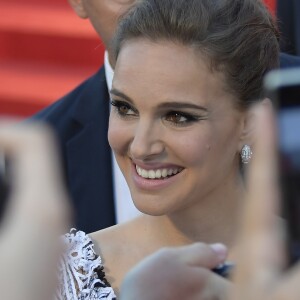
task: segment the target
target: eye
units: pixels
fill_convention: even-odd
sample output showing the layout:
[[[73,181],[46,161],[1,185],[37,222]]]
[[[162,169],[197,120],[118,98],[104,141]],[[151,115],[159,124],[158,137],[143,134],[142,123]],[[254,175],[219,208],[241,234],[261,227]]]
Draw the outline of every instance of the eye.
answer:
[[[179,112],[170,112],[165,116],[165,120],[174,124],[178,126],[188,124],[186,123],[190,123],[198,121],[200,119],[196,116],[194,116],[190,114]]]
[[[174,112],[175,113],[169,114],[167,115],[166,120],[174,123],[179,123],[186,122],[187,120],[186,116],[183,116],[182,114]]]
[[[117,111],[118,114],[122,116],[132,116],[136,115],[136,110],[132,108],[132,106],[126,102],[117,100],[112,100],[111,103],[112,107],[113,105]]]

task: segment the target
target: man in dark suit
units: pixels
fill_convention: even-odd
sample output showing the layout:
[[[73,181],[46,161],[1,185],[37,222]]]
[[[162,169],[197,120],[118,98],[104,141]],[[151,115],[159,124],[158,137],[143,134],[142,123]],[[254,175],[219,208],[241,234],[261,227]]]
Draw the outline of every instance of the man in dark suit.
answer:
[[[105,66],[74,90],[49,107],[37,114],[34,119],[43,120],[50,124],[57,134],[61,150],[66,181],[75,209],[75,226],[79,229],[90,232],[113,225],[118,221],[124,221],[136,213],[132,208],[128,209],[132,204],[130,200],[125,198],[125,187],[120,189],[120,178],[117,174],[115,163],[112,156],[107,139],[109,108],[108,86],[110,86],[113,72],[109,63],[109,45],[115,29],[118,17],[136,2],[136,0],[69,0],[77,15],[83,18],[89,18],[95,29],[103,41],[108,50],[105,59]],[[282,66],[295,65],[294,57],[283,54],[281,58]],[[124,218],[122,214],[130,212]],[[296,63],[300,64],[300,58]],[[126,207],[122,206],[126,202]]]
[[[279,27],[282,34],[281,47],[282,51],[296,55],[300,56],[300,20],[299,16],[300,10],[300,0],[277,0],[277,14],[279,22]]]
[[[300,67],[300,58],[299,56],[291,55],[281,52],[280,55],[280,68],[283,69],[295,67]]]
[[[109,63],[110,52],[109,45],[115,30],[118,18],[136,2],[136,0],[69,0],[70,4],[78,16],[82,18],[88,18],[99,35],[107,50],[104,66],[96,73],[68,94],[33,117],[33,119],[45,121],[53,127],[57,135],[61,150],[63,167],[67,184],[74,207],[75,213],[75,220],[74,224],[78,229],[90,232],[111,226],[117,222],[121,222],[135,215],[129,193],[123,185],[120,190],[119,182],[123,179],[116,168],[108,142],[107,138],[109,111],[109,100],[108,88],[111,84],[113,72]]]

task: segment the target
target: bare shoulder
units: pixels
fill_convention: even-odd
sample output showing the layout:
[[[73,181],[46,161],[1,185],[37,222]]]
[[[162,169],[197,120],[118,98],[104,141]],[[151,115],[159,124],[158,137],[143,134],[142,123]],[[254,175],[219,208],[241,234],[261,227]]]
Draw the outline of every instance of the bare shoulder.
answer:
[[[128,222],[121,224],[116,225],[102,230],[97,231],[93,233],[89,234],[95,245],[96,251],[99,250],[101,252],[109,249],[109,252],[118,252],[122,250],[125,246],[134,243],[136,238],[140,233],[143,222],[141,216]]]
[[[110,283],[117,292],[120,284],[124,276],[132,266],[136,264],[143,255],[138,249],[141,249],[138,246],[141,241],[139,239],[142,233],[143,221],[139,217],[131,221],[89,234],[94,244],[95,252],[100,255],[107,278]]]

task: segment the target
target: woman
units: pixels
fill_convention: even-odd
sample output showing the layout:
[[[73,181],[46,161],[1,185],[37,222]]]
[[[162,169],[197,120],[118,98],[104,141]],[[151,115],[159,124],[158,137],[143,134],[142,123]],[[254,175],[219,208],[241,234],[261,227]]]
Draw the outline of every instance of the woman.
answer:
[[[63,270],[64,280],[60,297],[64,299],[87,299],[114,298],[127,271],[145,257],[163,247],[186,245],[198,241],[210,244],[223,243],[229,248],[229,260],[235,261],[235,236],[241,203],[244,196],[244,188],[239,165],[251,160],[251,114],[249,109],[252,104],[263,99],[262,78],[267,71],[278,66],[278,37],[274,21],[260,0],[143,0],[122,19],[113,45],[116,59],[115,75],[111,92],[112,104],[108,137],[116,158],[129,186],[134,204],[144,215],[123,225],[119,225],[91,234],[92,241],[84,233],[73,231],[67,237],[70,250]]]
[[[278,190],[276,140],[273,115],[268,107],[259,107],[256,113],[256,123],[255,156],[252,162],[247,179],[247,194],[243,211],[238,243],[239,247],[237,255],[236,266],[232,280],[234,285],[227,284],[227,289],[222,288],[222,294],[217,298],[210,297],[207,289],[213,285],[209,292],[220,287],[220,277],[211,272],[205,278],[207,264],[213,257],[208,258],[195,244],[177,248],[172,248],[153,254],[134,267],[127,275],[123,283],[121,292],[122,300],[137,299],[149,300],[156,299],[172,300],[191,299],[262,300],[277,300],[281,299],[290,300],[299,299],[300,263],[287,270],[284,266],[285,248],[282,238],[282,230],[278,230],[278,219],[274,218],[280,202]],[[162,281],[164,285],[157,285]]]

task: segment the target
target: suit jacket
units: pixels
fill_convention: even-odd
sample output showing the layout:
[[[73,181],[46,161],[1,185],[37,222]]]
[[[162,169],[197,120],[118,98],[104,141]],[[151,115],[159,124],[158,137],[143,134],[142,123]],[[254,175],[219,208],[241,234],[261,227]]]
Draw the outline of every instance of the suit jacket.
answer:
[[[295,55],[300,55],[300,20],[299,16],[300,10],[300,0],[277,0],[277,15],[279,22],[279,26],[282,36],[282,41],[281,46],[281,50]]]
[[[299,56],[291,55],[287,54],[282,52],[281,54],[280,52],[280,69],[284,69],[294,67],[300,67],[300,58]]]
[[[52,126],[57,134],[62,156],[62,161],[65,173],[66,182],[75,210],[75,225],[78,229],[90,232],[111,226],[116,223],[115,216],[113,191],[112,176],[112,169],[111,152],[107,138],[109,111],[109,98],[104,68],[103,66],[97,73],[84,82],[74,90],[36,115],[31,119],[44,121]]]
[[[90,232],[111,226],[115,224],[115,215],[113,191],[112,175],[111,152],[107,138],[109,111],[109,98],[104,68],[102,68],[95,74],[70,93],[42,111],[33,117],[33,119],[45,121],[51,125],[57,134],[62,155],[62,162],[64,167],[66,182],[75,210],[75,225],[78,229]],[[285,68],[298,65],[300,67],[300,58],[291,55],[281,54],[281,67]]]

